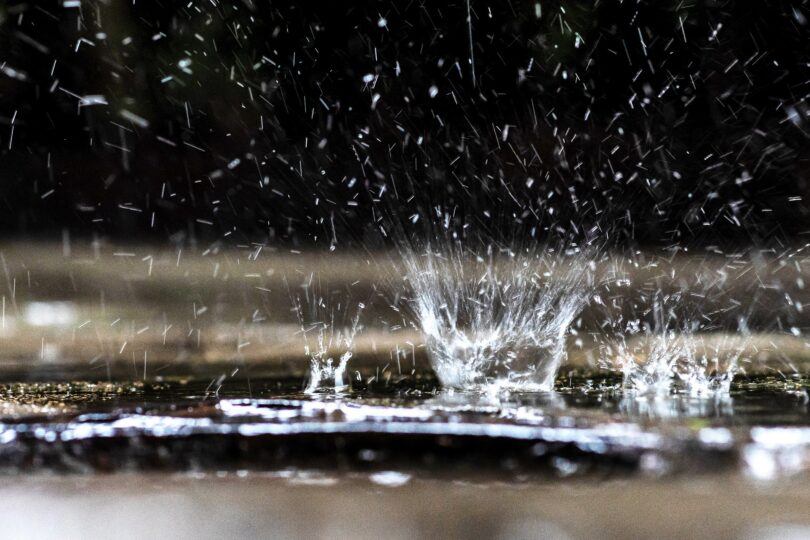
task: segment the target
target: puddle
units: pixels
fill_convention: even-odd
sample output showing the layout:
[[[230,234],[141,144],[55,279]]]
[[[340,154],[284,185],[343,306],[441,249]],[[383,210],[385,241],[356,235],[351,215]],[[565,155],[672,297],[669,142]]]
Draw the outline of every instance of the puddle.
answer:
[[[500,475],[533,474],[552,477],[705,474],[733,471],[759,481],[804,473],[810,466],[810,421],[806,379],[739,378],[728,397],[708,399],[679,395],[643,399],[620,392],[620,381],[610,377],[569,377],[559,380],[554,393],[469,394],[439,390],[435,378],[423,374],[382,383],[358,384],[342,397],[304,394],[299,379],[227,379],[214,388],[209,380],[178,380],[155,383],[21,383],[0,385],[0,469],[7,472],[30,471],[90,472],[100,470],[275,470],[298,466],[331,470],[371,470],[382,485],[409,481],[393,474],[463,475],[472,470]]]

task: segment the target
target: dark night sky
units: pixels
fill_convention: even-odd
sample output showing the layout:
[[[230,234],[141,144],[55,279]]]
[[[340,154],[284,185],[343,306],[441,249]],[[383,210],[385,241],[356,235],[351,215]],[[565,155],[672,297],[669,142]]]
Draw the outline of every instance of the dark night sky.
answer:
[[[126,2],[110,1],[1,3],[0,10],[0,229],[7,236],[99,235],[125,239],[255,241],[300,244],[378,245],[380,234],[424,234],[439,224],[509,239],[564,237],[650,245],[800,242],[807,233],[810,108],[810,10],[804,1],[696,1],[470,2],[471,26],[466,2],[290,2],[240,1]]]

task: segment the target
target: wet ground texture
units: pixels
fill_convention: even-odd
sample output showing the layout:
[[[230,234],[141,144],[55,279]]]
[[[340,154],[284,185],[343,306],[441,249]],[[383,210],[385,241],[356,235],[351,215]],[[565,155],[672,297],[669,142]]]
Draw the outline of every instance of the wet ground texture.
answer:
[[[737,379],[728,398],[699,398],[677,395],[650,397],[626,395],[615,377],[568,375],[558,380],[556,393],[485,395],[442,391],[431,374],[417,374],[383,382],[355,382],[351,391],[342,395],[302,393],[300,379],[169,380],[149,383],[32,382],[1,385],[0,467],[4,472],[27,471],[87,472],[140,470],[197,471],[243,470],[268,471],[298,468],[313,470],[370,472],[387,469],[443,477],[490,476],[494,478],[595,476],[608,477],[738,473],[761,480],[798,474],[810,466],[810,422],[807,379],[757,376]]]

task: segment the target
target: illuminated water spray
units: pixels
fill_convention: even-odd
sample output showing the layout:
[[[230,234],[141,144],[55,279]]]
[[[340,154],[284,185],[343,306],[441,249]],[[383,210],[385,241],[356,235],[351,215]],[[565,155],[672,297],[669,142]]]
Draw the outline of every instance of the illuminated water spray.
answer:
[[[424,253],[409,252],[403,257],[408,281],[412,290],[411,307],[418,325],[424,335],[431,364],[443,385],[460,389],[548,391],[552,389],[557,371],[566,354],[566,336],[572,323],[584,305],[588,294],[589,268],[579,262],[583,257],[576,249],[563,253],[553,251],[495,252],[491,248],[481,255],[457,246],[437,251],[428,248]]]
[[[623,376],[623,386],[625,390],[640,396],[662,396],[680,392],[695,397],[728,395],[734,377],[741,368],[750,339],[744,320],[738,320],[738,331],[734,334],[703,332],[697,316],[680,320],[674,315],[674,310],[665,306],[682,301],[679,296],[668,296],[654,300],[652,311],[654,321],[642,324],[637,320],[629,321],[613,344],[603,350],[603,367],[620,370]]]
[[[304,343],[304,351],[310,362],[310,377],[305,389],[305,393],[334,392],[348,391],[350,380],[347,373],[348,362],[353,356],[356,335],[363,329],[360,323],[361,315],[366,306],[361,302],[354,303],[349,299],[348,294],[339,294],[339,300],[332,296],[325,297],[317,293],[319,288],[312,285],[312,275],[308,283],[301,285],[302,292],[292,296],[294,306]],[[355,313],[348,321],[347,313]]]

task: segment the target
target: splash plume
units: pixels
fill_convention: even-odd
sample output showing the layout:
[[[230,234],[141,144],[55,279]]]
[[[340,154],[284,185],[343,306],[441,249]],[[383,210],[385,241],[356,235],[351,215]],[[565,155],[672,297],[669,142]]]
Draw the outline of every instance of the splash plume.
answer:
[[[548,391],[552,389],[557,371],[566,354],[566,333],[587,299],[588,268],[581,263],[583,257],[576,248],[563,253],[553,250],[498,251],[490,246],[481,253],[475,253],[455,243],[438,250],[428,248],[422,253],[413,251],[403,254],[406,276],[412,290],[410,304],[419,328],[424,334],[432,366],[444,386],[464,389]]]

